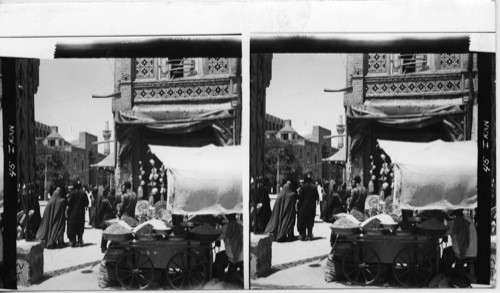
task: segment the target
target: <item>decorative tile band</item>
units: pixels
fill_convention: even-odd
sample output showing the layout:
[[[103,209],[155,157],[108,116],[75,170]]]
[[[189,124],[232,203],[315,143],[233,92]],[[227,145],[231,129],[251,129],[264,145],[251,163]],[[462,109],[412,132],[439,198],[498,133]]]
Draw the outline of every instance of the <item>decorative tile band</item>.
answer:
[[[458,92],[463,90],[461,86],[461,79],[459,75],[457,78],[443,79],[437,79],[433,78],[431,79],[416,78],[408,80],[393,81],[385,81],[371,82],[367,81],[366,86],[366,95],[383,95],[406,94],[426,94],[444,92],[442,93]]]
[[[144,87],[134,87],[133,92],[133,97],[134,103],[139,103],[156,102],[180,98],[196,98],[205,97],[228,96],[230,95],[230,84],[229,79],[224,79],[220,80],[197,80],[194,82],[174,82],[176,83],[163,82],[156,85],[152,85]]]

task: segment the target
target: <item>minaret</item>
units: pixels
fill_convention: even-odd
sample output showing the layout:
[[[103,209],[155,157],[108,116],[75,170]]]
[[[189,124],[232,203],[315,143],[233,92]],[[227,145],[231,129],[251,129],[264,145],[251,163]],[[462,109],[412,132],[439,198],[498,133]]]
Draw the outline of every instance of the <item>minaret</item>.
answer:
[[[105,155],[109,155],[110,153],[110,146],[109,139],[110,141],[111,136],[111,132],[109,129],[109,123],[107,120],[105,123],[105,130],[103,130],[103,137],[105,141],[108,141],[104,145],[104,153]]]
[[[345,131],[346,127],[343,123],[343,117],[344,116],[340,115],[339,120],[339,124],[337,124],[336,129],[337,127],[337,132],[339,136],[338,140],[338,144],[337,148],[340,149],[344,146],[344,140],[343,136],[341,136]]]

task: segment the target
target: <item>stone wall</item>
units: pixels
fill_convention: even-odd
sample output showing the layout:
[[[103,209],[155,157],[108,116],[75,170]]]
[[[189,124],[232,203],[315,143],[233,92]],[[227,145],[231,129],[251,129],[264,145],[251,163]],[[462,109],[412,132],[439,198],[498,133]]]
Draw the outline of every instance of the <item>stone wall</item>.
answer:
[[[18,285],[23,286],[29,286],[36,283],[42,279],[44,274],[43,267],[44,263],[43,252],[44,247],[42,242],[26,242],[25,240],[17,241],[17,260],[16,265],[17,281]]]

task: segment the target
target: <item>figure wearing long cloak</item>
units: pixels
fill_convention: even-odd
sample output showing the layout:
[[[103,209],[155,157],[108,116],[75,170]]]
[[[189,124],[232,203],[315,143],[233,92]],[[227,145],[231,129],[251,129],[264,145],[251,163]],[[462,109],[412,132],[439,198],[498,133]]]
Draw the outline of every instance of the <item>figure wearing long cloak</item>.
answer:
[[[68,226],[67,233],[70,240],[75,236],[82,235],[84,231],[85,219],[85,209],[89,203],[87,195],[81,190],[78,190],[71,192],[68,202]]]
[[[272,233],[275,241],[279,241],[292,240],[293,238],[295,222],[296,212],[295,207],[297,198],[296,194],[292,190],[291,185],[292,184],[288,183],[284,185],[282,190],[279,194],[275,202],[269,222],[265,230],[265,233]]]
[[[260,184],[258,184],[256,192],[252,197],[252,206],[254,203],[257,207],[260,203],[262,205],[257,210],[254,231],[256,233],[260,233],[264,231],[268,223],[271,216],[271,212],[270,201],[269,195],[266,190],[265,187]]]
[[[52,196],[48,202],[44,212],[41,224],[39,229],[36,235],[36,240],[44,240],[46,243],[46,247],[51,248],[57,244],[62,245],[62,241],[65,229],[65,225],[66,219],[65,215],[66,205],[66,200],[60,197],[60,189],[58,188],[53,192]],[[59,241],[61,243],[56,243]]]
[[[319,199],[319,195],[315,186],[314,187],[311,183],[307,183],[300,188],[298,198],[298,216],[297,227],[302,237],[305,237],[305,231],[307,228],[308,237],[312,237],[312,229],[314,225],[314,221],[316,213],[316,204]]]

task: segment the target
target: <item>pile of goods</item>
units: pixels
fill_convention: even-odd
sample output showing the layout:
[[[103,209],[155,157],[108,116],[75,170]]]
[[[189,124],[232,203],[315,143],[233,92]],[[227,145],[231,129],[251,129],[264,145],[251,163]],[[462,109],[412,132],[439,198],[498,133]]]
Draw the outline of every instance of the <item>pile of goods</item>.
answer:
[[[381,220],[378,219],[378,218],[374,218],[370,220],[362,227],[365,229],[374,229],[379,230],[381,229],[380,224],[381,226]]]
[[[202,241],[214,241],[218,239],[220,234],[221,234],[221,231],[209,224],[202,224],[190,230],[190,232],[193,236],[196,239]]]
[[[333,233],[338,235],[345,236],[357,234],[360,232],[359,227],[360,222],[353,217],[351,216],[349,217],[344,217],[337,220],[333,223],[330,227]]]
[[[139,222],[135,219],[126,215],[123,215],[121,218],[121,220],[128,224],[128,225],[132,227],[137,227],[135,226],[139,225]]]
[[[132,236],[132,229],[129,225],[122,221],[118,221],[118,222],[113,224],[106,228],[103,232],[103,236],[109,241],[113,241],[118,242],[127,240],[131,238]]]
[[[147,223],[144,225],[136,231],[135,232],[136,235],[145,235],[152,234],[154,233],[153,229],[153,225]]]
[[[363,213],[356,210],[353,210],[349,213],[353,216],[359,221],[361,222],[365,220],[366,218],[364,214]]]
[[[344,217],[334,222],[331,226],[333,228],[349,229],[358,228],[359,226],[359,224],[352,220],[347,217]]]
[[[133,231],[136,236],[139,240],[145,240],[149,241],[156,240],[157,236],[154,232],[154,230],[153,225],[149,224],[150,223],[145,222],[135,228]]]
[[[108,227],[104,230],[104,233],[109,234],[117,234],[115,235],[122,234],[127,234],[131,233],[131,230],[126,228],[125,226],[119,223],[115,223]]]

